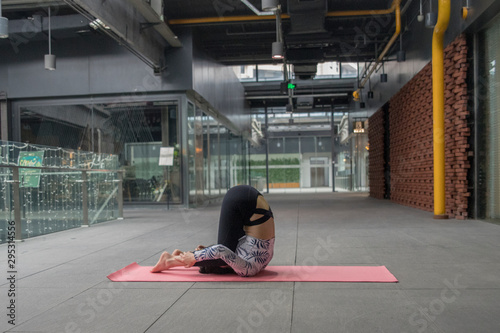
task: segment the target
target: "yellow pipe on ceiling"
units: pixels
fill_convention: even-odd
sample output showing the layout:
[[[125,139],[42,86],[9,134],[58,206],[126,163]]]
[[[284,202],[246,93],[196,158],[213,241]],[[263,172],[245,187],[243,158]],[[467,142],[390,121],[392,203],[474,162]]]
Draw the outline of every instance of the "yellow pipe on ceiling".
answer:
[[[256,15],[238,16],[230,16],[210,17],[200,18],[178,19],[172,19],[168,21],[168,25],[188,25],[193,24],[214,23],[229,22],[250,21],[271,20],[275,20],[275,16],[273,12],[268,15],[264,15],[260,16]],[[395,1],[394,1],[391,7],[387,9],[377,10],[364,10],[342,11],[333,11],[327,12],[326,17],[331,17],[363,16],[371,16],[386,15],[394,12],[396,8]],[[288,19],[291,17],[287,14],[281,14],[281,19]]]
[[[433,158],[434,170],[434,218],[439,219],[447,219],[446,211],[445,172],[445,129],[444,76],[444,36],[449,24],[451,7],[450,0],[439,0],[438,9],[438,19],[433,31],[432,48],[433,113],[433,148],[434,154]]]
[[[262,16],[253,15],[239,16],[230,16],[210,17],[200,18],[178,19],[172,19],[168,21],[168,25],[182,25],[201,24],[205,23],[238,22],[250,21],[271,20],[275,20],[276,16],[273,14]],[[286,14],[282,14],[280,18],[289,18],[290,16]]]
[[[391,7],[395,9],[396,26],[395,31],[393,35],[383,50],[380,54],[376,61],[369,70],[368,73],[360,84],[359,89],[363,88],[368,81],[370,77],[377,68],[389,50],[395,42],[401,31],[401,11],[400,6],[401,0],[394,0]]]

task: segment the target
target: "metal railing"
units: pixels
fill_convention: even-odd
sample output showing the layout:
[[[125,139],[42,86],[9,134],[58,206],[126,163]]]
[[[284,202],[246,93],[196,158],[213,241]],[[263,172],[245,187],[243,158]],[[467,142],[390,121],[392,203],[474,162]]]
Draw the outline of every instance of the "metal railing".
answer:
[[[0,164],[0,177],[1,181],[0,194],[0,244],[7,240],[7,225],[15,227],[15,241],[21,241],[22,239],[64,230],[80,226],[85,227],[95,223],[117,219],[123,219],[123,170],[117,170],[76,168],[45,166],[40,167],[28,166],[18,166],[10,164]],[[42,179],[38,187],[22,187],[24,175],[29,169],[34,170],[40,170],[37,175]]]

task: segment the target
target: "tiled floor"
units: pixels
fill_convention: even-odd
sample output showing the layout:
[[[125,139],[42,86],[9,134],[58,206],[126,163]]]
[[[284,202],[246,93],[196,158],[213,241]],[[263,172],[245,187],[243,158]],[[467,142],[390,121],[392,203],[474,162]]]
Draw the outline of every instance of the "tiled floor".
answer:
[[[187,283],[113,283],[106,279],[107,275],[135,261],[143,265],[153,265],[163,250],[190,249],[199,244],[212,244],[216,238],[219,205],[212,205],[194,210],[166,209],[159,207],[126,207],[125,219],[39,237],[16,244],[19,275],[16,282],[16,326],[8,324],[9,284],[5,278],[0,286],[0,307],[4,309],[0,321],[0,331],[17,332],[245,332],[286,332],[301,333],[324,332],[395,332],[399,333],[422,332],[500,332],[500,226],[480,221],[432,220],[432,214],[370,198],[363,194],[335,193],[282,194],[272,193],[267,196],[275,214],[277,227],[275,256],[270,265],[385,265],[399,279],[400,283],[305,283],[301,282]],[[0,245],[0,263],[7,277],[7,246]]]

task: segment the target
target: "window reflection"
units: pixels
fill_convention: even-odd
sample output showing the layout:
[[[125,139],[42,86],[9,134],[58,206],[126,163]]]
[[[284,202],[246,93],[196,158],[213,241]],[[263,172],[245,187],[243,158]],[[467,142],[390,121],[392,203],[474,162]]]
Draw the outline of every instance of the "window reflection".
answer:
[[[155,102],[115,102],[90,104],[26,106],[20,108],[21,128],[21,141],[31,143],[73,149],[81,151],[90,151],[100,154],[118,154],[120,166],[125,171],[123,189],[125,202],[168,202],[178,203],[182,202],[180,176],[181,170],[180,159],[178,105],[176,101],[159,101]],[[174,147],[174,160],[172,166],[159,166],[160,147]]]

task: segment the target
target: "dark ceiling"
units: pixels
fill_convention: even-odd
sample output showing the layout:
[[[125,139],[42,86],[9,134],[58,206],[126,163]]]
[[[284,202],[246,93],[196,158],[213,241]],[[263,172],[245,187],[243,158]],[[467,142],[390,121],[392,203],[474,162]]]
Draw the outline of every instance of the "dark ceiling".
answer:
[[[332,17],[324,14],[334,12],[366,10],[381,10],[390,8],[392,0],[280,0],[282,14],[291,16],[282,20],[282,28],[287,60],[292,63],[300,63],[306,59],[314,62],[335,61],[363,62],[372,60],[383,47],[394,31],[394,14]],[[275,16],[271,15],[264,19],[256,15],[245,2],[250,3],[256,10],[261,10],[261,0],[215,0],[211,1],[193,0],[169,0],[164,2],[165,20],[174,32],[191,27],[195,32],[199,45],[211,56],[222,63],[227,64],[271,63],[271,45],[276,39],[276,23]],[[22,20],[36,15],[47,16],[46,6],[50,5],[57,9],[52,16],[62,16],[76,13],[64,1],[32,0],[2,0],[4,16],[11,20]],[[187,19],[219,18],[221,22],[203,23],[190,23]],[[73,33],[81,32],[80,27],[69,27],[64,34],[65,38]],[[241,21],[237,19],[227,22],[227,18],[240,17],[253,17],[249,20]],[[54,32],[54,39],[63,31]],[[402,5],[412,0],[403,0]]]
[[[393,12],[384,15],[369,13],[375,10],[388,10],[394,2],[390,0],[279,0],[282,16],[281,25],[286,62],[294,65],[296,73],[298,68],[327,61],[370,63],[374,61],[395,31],[395,16]],[[185,29],[193,29],[197,45],[218,62],[228,65],[259,64],[268,64],[273,62],[271,55],[271,45],[277,38],[277,24],[275,15],[259,16],[254,12],[262,10],[261,0],[164,0],[164,20],[174,33],[179,33]],[[89,21],[79,20],[75,23],[76,12],[63,1],[37,0],[2,0],[3,15],[21,25],[24,20],[32,20],[47,16],[46,7],[50,5],[58,10],[52,14],[59,17],[52,35],[52,39],[77,37],[83,34],[94,34],[100,32],[89,28]],[[322,80],[310,80],[303,82],[295,93],[309,95],[322,95],[317,101],[320,105],[333,104],[334,99],[342,104],[348,103],[350,95],[354,89],[356,82],[351,79],[333,83],[317,82]],[[246,85],[247,96],[280,95],[279,82],[260,85]],[[416,13],[419,1],[401,0],[401,6],[403,26],[405,25],[405,13],[410,6],[414,2],[410,12]],[[287,105],[287,99],[268,98],[268,105]],[[400,45],[396,42],[386,55],[392,58]],[[362,16],[357,13],[345,16],[345,11],[361,11],[369,11]],[[31,38],[45,40],[47,36],[43,30],[39,35]],[[259,105],[262,101],[249,98],[251,105]],[[337,97],[343,93],[346,97]],[[139,0],[126,0],[132,2]]]
[[[306,59],[316,62],[329,61],[368,61],[374,58],[394,32],[394,14],[379,16],[372,15],[337,17],[325,17],[326,12],[335,12],[359,10],[382,10],[391,7],[391,1],[383,0],[281,0],[282,13],[292,16],[281,21],[288,62],[302,62]],[[272,15],[269,20],[257,20],[257,16],[244,2],[237,0],[220,0],[210,1],[188,0],[170,0],[165,2],[165,18],[174,31],[189,26],[196,31],[201,45],[212,57],[225,64],[269,63],[271,59],[271,45],[276,39],[276,21]],[[241,17],[255,15],[256,20],[246,21],[203,23],[183,23],[186,19],[211,18],[220,18],[224,20],[233,17]],[[261,9],[261,0],[248,0],[257,9]]]

